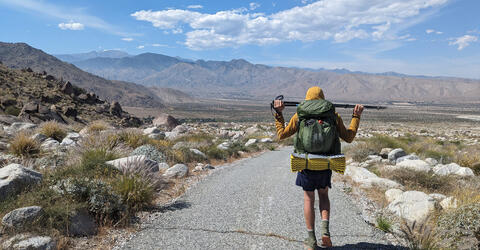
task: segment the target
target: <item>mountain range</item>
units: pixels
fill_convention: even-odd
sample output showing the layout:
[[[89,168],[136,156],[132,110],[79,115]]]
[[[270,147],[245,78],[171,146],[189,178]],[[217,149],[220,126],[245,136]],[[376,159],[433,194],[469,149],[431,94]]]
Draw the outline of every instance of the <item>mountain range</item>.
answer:
[[[102,51],[93,51],[84,53],[66,54],[62,54],[54,55],[54,56],[63,61],[71,63],[73,62],[85,60],[98,57],[115,58],[119,58],[131,56],[129,54],[123,51],[119,50],[104,50]]]
[[[393,72],[389,72],[381,74],[370,74],[362,72],[352,72],[344,69],[340,70],[317,70],[282,67],[275,67],[259,64],[254,64],[242,59],[227,61],[206,61],[202,60],[190,61],[164,55],[151,53],[144,53],[139,55],[120,58],[112,58],[100,57],[74,62],[75,65],[84,70],[108,79],[128,81],[137,83],[146,86],[166,87],[176,89],[197,97],[206,98],[233,98],[256,99],[269,99],[279,94],[297,98],[301,98],[310,86],[318,85],[324,89],[327,98],[337,101],[358,102],[370,103],[375,102],[408,101],[413,102],[459,103],[478,102],[480,93],[480,80],[446,77],[410,76]]]

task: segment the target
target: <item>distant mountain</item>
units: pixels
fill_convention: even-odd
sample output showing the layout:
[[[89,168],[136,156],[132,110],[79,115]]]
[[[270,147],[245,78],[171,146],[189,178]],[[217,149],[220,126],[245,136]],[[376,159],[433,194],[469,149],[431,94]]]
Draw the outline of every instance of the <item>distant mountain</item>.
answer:
[[[130,56],[129,54],[123,51],[119,50],[105,50],[103,51],[94,51],[83,53],[69,54],[65,54],[53,55],[56,57],[61,60],[66,62],[70,62],[70,63],[79,61],[86,60],[93,58],[101,57],[106,58],[121,58]]]
[[[345,69],[335,70],[308,70],[296,68],[276,67],[250,63],[242,59],[227,61],[209,61],[199,60],[191,62],[159,54],[147,53],[135,56],[117,59],[95,58],[74,63],[79,67],[85,70],[109,79],[130,81],[148,86],[167,87],[177,89],[196,97],[207,97],[265,99],[271,98],[279,94],[298,99],[303,98],[306,90],[311,86],[317,85],[323,88],[327,98],[337,101],[357,102],[378,102],[403,101],[452,103],[461,102],[477,102],[480,94],[480,81],[468,79],[439,77],[409,76],[391,72],[380,74],[369,74],[361,72],[351,72]]]
[[[8,67],[20,69],[23,68],[30,68],[37,72],[45,71],[50,74],[60,79],[61,78],[65,81],[69,81],[75,85],[97,94],[103,99],[110,101],[118,101],[125,106],[150,107],[163,107],[164,105],[159,97],[153,94],[151,90],[143,86],[129,82],[117,81],[113,82],[84,71],[71,64],[63,62],[56,58],[40,50],[34,48],[24,43],[6,43],[0,42],[0,61]]]
[[[180,103],[194,103],[198,101],[193,97],[181,91],[170,88],[153,87],[149,88],[159,97],[160,97],[165,104]]]

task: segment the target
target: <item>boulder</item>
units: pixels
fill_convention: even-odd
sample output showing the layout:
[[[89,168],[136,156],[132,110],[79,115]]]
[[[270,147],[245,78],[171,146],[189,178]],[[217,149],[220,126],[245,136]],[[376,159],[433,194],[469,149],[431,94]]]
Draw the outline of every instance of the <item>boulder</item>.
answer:
[[[117,169],[121,170],[132,170],[132,168],[142,168],[142,170],[146,170],[150,172],[158,172],[159,170],[158,162],[148,159],[148,157],[144,155],[133,155],[135,156],[131,156],[117,159],[116,160],[108,161],[105,163],[111,165]]]
[[[212,169],[214,169],[214,167],[209,164],[206,164],[198,163],[194,169],[193,171],[195,172],[204,171]]]
[[[271,143],[274,141],[270,138],[263,138],[259,141],[262,143]]]
[[[38,111],[38,103],[34,102],[28,102],[30,103],[26,103],[23,107],[21,111],[21,113],[37,113]]]
[[[160,170],[165,170],[171,167],[165,162],[160,162],[162,163],[158,163],[159,169]]]
[[[411,170],[416,171],[426,172],[430,171],[431,167],[429,164],[422,160],[404,160],[399,163],[396,164],[395,168],[399,168]]]
[[[185,125],[180,125],[176,126],[174,129],[173,128],[171,132],[174,133],[182,134],[188,132],[188,127]]]
[[[8,130],[11,132],[17,132],[23,130],[31,130],[37,128],[37,125],[33,124],[34,123],[18,122],[14,122],[9,126],[7,130]]]
[[[179,125],[181,125],[180,124],[177,119],[176,120],[173,116],[166,114],[162,114],[153,120],[153,125],[156,126],[161,127],[165,127],[168,129],[172,129]]]
[[[405,191],[403,191],[399,189],[388,189],[385,193],[386,200],[390,203],[400,196]]]
[[[354,182],[359,183],[361,187],[366,188],[379,187],[388,189],[393,188],[401,188],[402,185],[394,181],[385,178],[381,178],[376,175],[368,170],[360,167],[356,167],[352,165],[347,165],[345,172],[345,176],[350,176]]]
[[[76,108],[71,106],[65,106],[63,107],[62,108],[62,112],[65,116],[70,117],[76,118],[75,117],[77,116],[78,112]]]
[[[165,138],[168,140],[174,140],[180,136],[181,135],[177,132],[165,132]]]
[[[454,174],[460,176],[475,176],[473,172],[470,168],[462,167],[455,163],[451,163],[444,165],[440,164],[434,167],[433,170],[436,175],[444,176],[446,175],[450,175]]]
[[[407,156],[400,157],[396,160],[396,164],[397,164],[406,160],[417,160],[421,159],[416,155],[414,154],[408,154],[410,155],[405,155]]]
[[[119,117],[123,116],[122,115],[123,110],[122,110],[121,106],[118,101],[117,103],[115,100],[115,102],[111,102],[113,103],[111,104],[109,112],[113,115]]]
[[[57,149],[60,145],[60,144],[57,140],[50,138],[46,139],[41,145],[41,148],[44,150],[48,151]]]
[[[443,210],[458,208],[457,207],[457,200],[453,197],[451,196],[444,199],[439,203]]]
[[[247,128],[245,131],[246,134],[249,135],[250,135],[260,132],[260,130],[257,126],[254,126]]]
[[[79,210],[74,212],[74,213],[70,215],[69,220],[68,235],[78,237],[89,236],[98,234],[97,233],[97,226],[95,220],[88,212],[88,211],[83,210]]]
[[[428,195],[431,197],[436,201],[439,202],[448,197],[445,196],[445,195],[437,193],[433,193]]]
[[[6,151],[8,149],[9,145],[8,143],[2,142],[0,140],[0,151]]]
[[[167,169],[163,175],[164,177],[171,178],[175,177],[176,178],[181,178],[186,176],[188,172],[188,166],[187,166],[183,164],[175,164],[175,165],[168,169]]]
[[[56,250],[56,245],[55,241],[51,238],[46,236],[33,236],[26,234],[18,234],[6,240],[2,245],[2,249],[35,250]]]
[[[16,209],[11,211],[5,215],[2,219],[2,225],[8,228],[20,229],[24,227],[26,225],[32,222],[37,220],[42,216],[43,212],[42,208],[38,206],[31,206],[29,207],[25,207]]]
[[[49,138],[45,135],[38,133],[37,133],[32,136],[30,137],[34,140],[35,140],[40,143],[44,142],[44,141]]]
[[[78,141],[81,137],[82,136],[78,133],[74,132],[71,132],[67,133],[67,134],[65,138],[68,138],[74,141]]]
[[[64,138],[60,144],[62,146],[67,146],[65,147],[71,146],[75,146],[76,144],[77,143],[73,140],[69,138]]]
[[[367,160],[364,162],[368,165],[375,163],[380,163],[382,161],[382,157],[378,155],[369,155],[368,157],[367,155]]]
[[[390,148],[382,148],[379,154],[383,159],[387,159],[388,158],[388,154],[394,149]]]
[[[424,221],[435,208],[435,200],[431,197],[424,193],[419,191],[406,191],[399,196],[392,202],[388,205],[387,209],[395,214],[411,223],[415,221],[419,223]]]
[[[403,149],[399,148],[392,150],[388,155],[388,160],[392,163],[396,163],[396,160],[399,158],[407,155],[405,151]]]
[[[6,199],[10,197],[18,194],[30,185],[39,183],[42,179],[42,174],[32,170],[26,168],[19,164],[10,164],[0,169],[0,201],[4,201]]]
[[[144,155],[149,159],[157,162],[164,162],[166,157],[165,156],[162,152],[159,151],[156,147],[152,145],[147,144],[138,147],[133,151],[131,152],[130,156],[140,155]]]
[[[164,132],[159,132],[161,133],[156,133],[148,134],[148,137],[152,139],[158,140],[162,140],[166,138],[164,137],[166,137]]]
[[[257,143],[257,139],[250,139],[245,143],[245,147],[247,147],[256,143]]]
[[[197,155],[205,159],[207,159],[207,157],[204,153],[197,149],[193,148],[188,150],[190,150],[190,151],[196,155]]]
[[[216,147],[219,149],[224,150],[228,150],[230,147],[232,145],[228,142],[224,142],[220,144]]]
[[[147,135],[149,134],[160,133],[161,131],[156,127],[149,127],[151,128],[147,128],[143,130],[143,134]]]
[[[74,89],[72,84],[68,81],[61,87],[61,91],[66,94],[69,95],[73,94],[74,93]]]
[[[435,167],[438,163],[438,161],[436,159],[432,158],[426,158],[424,161],[428,163],[429,165],[433,167],[434,165]]]

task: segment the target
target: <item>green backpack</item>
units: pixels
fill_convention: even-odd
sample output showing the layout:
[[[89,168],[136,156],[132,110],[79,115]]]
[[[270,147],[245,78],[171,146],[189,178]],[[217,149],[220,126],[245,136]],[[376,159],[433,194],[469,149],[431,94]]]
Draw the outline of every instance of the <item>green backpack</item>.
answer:
[[[306,100],[299,104],[297,108],[297,113],[299,120],[299,128],[294,139],[295,153],[307,153],[327,155],[335,155],[341,153],[341,147],[337,130],[336,123],[337,116],[333,105],[330,101],[319,99],[321,100]]]

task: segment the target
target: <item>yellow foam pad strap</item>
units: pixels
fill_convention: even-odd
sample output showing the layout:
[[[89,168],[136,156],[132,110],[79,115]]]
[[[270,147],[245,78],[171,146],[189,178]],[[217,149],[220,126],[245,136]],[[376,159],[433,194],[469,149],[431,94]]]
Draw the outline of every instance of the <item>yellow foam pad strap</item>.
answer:
[[[291,171],[294,172],[301,171],[305,169],[313,170],[318,171],[324,170],[331,169],[337,173],[344,174],[345,169],[346,165],[345,156],[343,155],[325,156],[321,155],[307,154],[297,154],[295,153],[290,155],[291,163]]]

